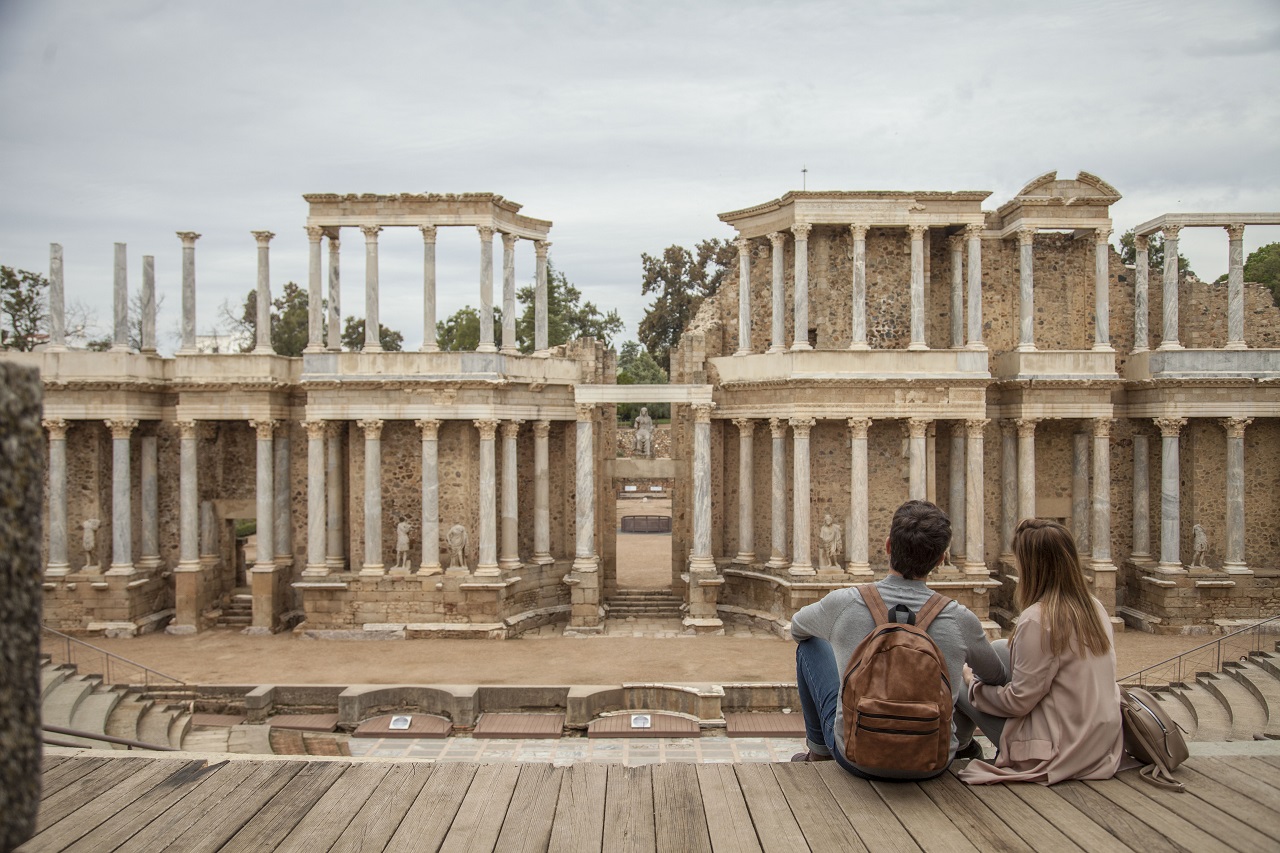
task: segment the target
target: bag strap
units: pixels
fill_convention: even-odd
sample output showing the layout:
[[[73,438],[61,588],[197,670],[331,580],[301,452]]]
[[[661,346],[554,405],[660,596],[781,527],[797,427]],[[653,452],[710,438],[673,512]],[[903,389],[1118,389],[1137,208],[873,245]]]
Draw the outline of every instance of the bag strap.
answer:
[[[1160,788],[1180,793],[1185,793],[1185,784],[1179,781],[1157,764],[1151,764],[1143,767],[1140,771],[1140,775],[1143,780]]]
[[[926,630],[932,622],[952,600],[942,594],[935,592],[916,614],[916,626],[922,630]]]
[[[874,584],[861,584],[857,589],[871,614],[877,626],[889,624],[888,610],[878,590]]]

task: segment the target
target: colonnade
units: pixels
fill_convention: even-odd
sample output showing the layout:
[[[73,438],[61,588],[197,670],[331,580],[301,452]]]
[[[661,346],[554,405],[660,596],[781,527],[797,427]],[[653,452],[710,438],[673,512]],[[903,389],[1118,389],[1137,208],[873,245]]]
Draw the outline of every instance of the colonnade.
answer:
[[[1019,249],[1019,296],[1018,300],[1019,336],[1016,351],[1023,352],[1036,351],[1034,328],[1034,239],[1037,228],[1027,225],[1015,231]],[[1095,307],[1094,311],[1095,323],[1093,351],[1106,352],[1114,351],[1109,342],[1109,290],[1110,228],[1094,228],[1095,261],[1094,274]]]

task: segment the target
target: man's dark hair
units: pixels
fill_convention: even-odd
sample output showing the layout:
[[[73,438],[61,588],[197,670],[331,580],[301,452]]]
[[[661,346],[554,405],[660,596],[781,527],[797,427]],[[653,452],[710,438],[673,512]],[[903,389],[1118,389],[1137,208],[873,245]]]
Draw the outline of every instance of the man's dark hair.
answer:
[[[933,503],[920,500],[911,500],[901,505],[893,516],[889,537],[890,543],[890,567],[906,579],[914,580],[925,578],[937,564],[950,545],[951,535],[951,524],[947,515]]]

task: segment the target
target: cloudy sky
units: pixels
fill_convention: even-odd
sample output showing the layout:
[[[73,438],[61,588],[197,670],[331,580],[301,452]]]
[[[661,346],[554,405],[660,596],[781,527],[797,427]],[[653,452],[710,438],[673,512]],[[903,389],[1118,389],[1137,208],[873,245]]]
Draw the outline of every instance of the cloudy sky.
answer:
[[[256,255],[250,229],[272,229],[272,288],[307,278],[306,192],[496,192],[522,204],[527,215],[554,220],[552,259],[597,305],[620,310],[632,338],[646,303],[639,290],[641,253],[732,233],[715,216],[801,187],[804,166],[809,189],[991,190],[993,209],[1042,172],[1093,171],[1125,194],[1112,211],[1118,232],[1164,212],[1280,210],[1280,4],[1272,0],[1015,3],[909,0],[769,3],[753,0],[686,2],[264,2],[173,0],[0,0],[0,263],[48,273],[48,243],[64,244],[68,299],[84,302],[109,329],[113,242],[128,243],[131,288],[139,284],[142,255],[153,254],[162,295],[161,349],[172,349],[180,301],[180,229],[202,232],[197,251],[199,332],[211,332],[223,301],[239,302],[255,283]],[[421,341],[421,239],[416,230],[394,229],[381,235],[382,317],[414,347]],[[439,256],[441,317],[478,299],[478,239],[472,229],[442,229]],[[1226,270],[1226,236],[1220,230],[1184,232],[1183,251],[1203,278]],[[362,305],[363,260],[358,234],[344,239],[344,314]],[[533,247],[520,243],[517,280],[533,280]],[[1246,233],[1246,251],[1280,238],[1280,227]]]

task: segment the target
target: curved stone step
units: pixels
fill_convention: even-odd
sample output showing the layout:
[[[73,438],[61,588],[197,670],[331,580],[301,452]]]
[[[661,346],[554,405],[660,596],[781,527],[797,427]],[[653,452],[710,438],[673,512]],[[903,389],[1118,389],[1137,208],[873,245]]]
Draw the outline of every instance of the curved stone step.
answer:
[[[142,717],[153,704],[150,700],[139,697],[133,694],[127,694],[117,706],[108,720],[106,733],[112,736],[137,741],[142,741],[139,730],[139,725]],[[112,745],[116,748],[126,749],[122,746]]]
[[[1280,680],[1280,654],[1265,652],[1255,652],[1250,654],[1249,659],[1263,669]]]
[[[191,728],[191,713],[185,710],[179,710],[171,719],[167,731],[167,744],[177,749],[182,749],[184,741]]]
[[[80,676],[72,675],[52,689],[49,694],[42,703],[42,720],[44,724],[70,728],[73,717],[77,707],[96,687],[97,682]]]
[[[231,727],[227,747],[229,752],[241,754],[255,754],[268,755],[273,754],[270,743],[271,726],[264,724],[242,724]]]
[[[113,690],[90,692],[77,707],[72,716],[72,728],[97,734],[106,734],[106,728],[109,717],[122,698],[122,693]],[[102,741],[90,741],[95,748],[112,748],[109,744]]]
[[[1268,737],[1280,739],[1280,679],[1251,660],[1227,671],[1256,697],[1265,709],[1267,718],[1264,727],[1263,734]]]
[[[138,726],[138,740],[149,745],[164,746],[169,744],[168,735],[169,727],[175,712],[153,705],[141,715]]]
[[[1267,723],[1267,710],[1253,693],[1225,671],[1221,674],[1198,676],[1197,682],[1216,696],[1226,709],[1231,720],[1230,741],[1253,741],[1256,735],[1262,735]],[[1227,670],[1236,665],[1228,664]]]
[[[1194,740],[1197,727],[1195,716],[1185,701],[1170,688],[1169,690],[1158,690],[1154,694],[1166,711],[1181,728],[1187,741]]]
[[[231,728],[223,726],[192,726],[181,741],[181,748],[187,751],[200,752],[226,753],[232,751],[229,744]]]
[[[42,665],[41,674],[41,698],[42,702],[54,688],[66,681],[68,677],[74,674],[73,670],[60,666],[56,666],[50,663]]]
[[[1197,683],[1178,688],[1193,710],[1197,725],[1193,740],[1205,742],[1222,742],[1230,739],[1232,724],[1229,712],[1216,695],[1200,684]]]

